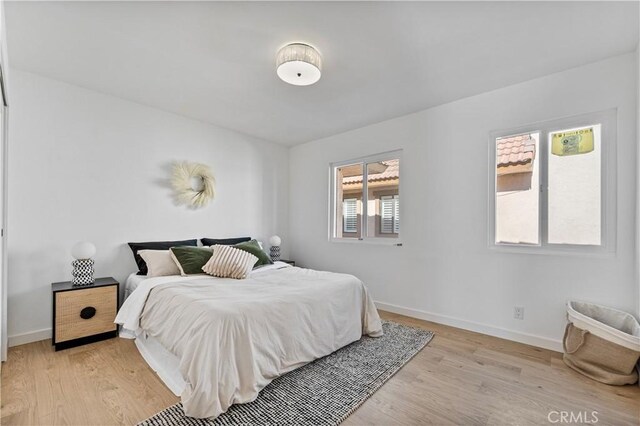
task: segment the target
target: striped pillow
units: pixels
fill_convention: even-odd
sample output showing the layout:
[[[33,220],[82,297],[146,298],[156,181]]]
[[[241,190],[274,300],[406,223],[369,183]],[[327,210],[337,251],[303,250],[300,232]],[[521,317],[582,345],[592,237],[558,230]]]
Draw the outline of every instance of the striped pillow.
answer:
[[[227,278],[244,279],[252,269],[258,258],[252,254],[242,250],[226,245],[213,245],[213,254],[209,260],[201,269],[206,273],[218,277]]]

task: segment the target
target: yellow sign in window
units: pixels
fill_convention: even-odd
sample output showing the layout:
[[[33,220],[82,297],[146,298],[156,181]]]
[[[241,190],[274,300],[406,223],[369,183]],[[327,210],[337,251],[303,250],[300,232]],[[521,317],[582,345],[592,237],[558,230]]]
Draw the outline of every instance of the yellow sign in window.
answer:
[[[552,134],[552,154],[559,156],[567,156],[588,153],[594,151],[594,144],[593,127],[570,131],[555,133]]]

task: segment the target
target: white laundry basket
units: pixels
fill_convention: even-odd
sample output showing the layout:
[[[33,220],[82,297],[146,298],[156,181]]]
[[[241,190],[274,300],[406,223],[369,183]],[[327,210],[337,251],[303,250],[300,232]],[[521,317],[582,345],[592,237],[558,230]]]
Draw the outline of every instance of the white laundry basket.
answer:
[[[640,324],[632,315],[625,312],[603,306],[583,302],[569,301],[567,305],[567,314],[568,322],[563,341],[564,353],[563,360],[571,368],[593,379],[608,384],[615,385],[634,384],[638,379],[636,365],[640,356]]]

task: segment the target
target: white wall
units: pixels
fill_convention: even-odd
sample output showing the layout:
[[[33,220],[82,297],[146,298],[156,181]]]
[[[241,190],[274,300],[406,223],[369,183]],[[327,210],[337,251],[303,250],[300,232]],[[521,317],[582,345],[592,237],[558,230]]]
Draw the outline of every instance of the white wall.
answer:
[[[565,322],[565,303],[569,298],[592,301],[633,312],[638,298],[634,269],[636,261],[635,254],[636,87],[635,54],[629,54],[483,94],[292,148],[290,155],[290,228],[292,257],[304,266],[353,273],[366,283],[381,307],[542,346],[558,349]],[[500,252],[488,249],[488,136],[491,131],[518,127],[526,124],[618,107],[617,210],[617,251],[615,256],[539,255]],[[401,175],[403,247],[355,243],[332,243],[328,241],[328,163],[399,148],[404,149]],[[525,320],[513,320],[514,305],[525,306]]]
[[[8,344],[7,321],[7,254],[6,233],[0,239],[0,361],[6,361],[7,357]],[[7,123],[8,118],[5,106],[0,115],[1,122],[0,127],[2,130],[0,138],[0,226],[6,230],[7,196],[6,198],[7,165],[8,161],[7,156]],[[4,101],[10,103],[8,85],[9,77],[8,72],[9,66],[7,52],[7,44],[5,14],[5,0],[0,0],[0,66],[2,69],[3,79]]]
[[[250,235],[265,240],[274,233],[282,235],[284,255],[287,247],[288,179],[288,149],[183,117],[13,69],[11,77],[10,146],[8,240],[9,247],[8,330],[11,345],[49,337],[51,324],[51,305],[50,282],[70,280],[70,247],[79,240],[92,241],[97,247],[96,276],[113,276],[123,283],[126,276],[136,269],[127,241],[138,241]],[[167,184],[171,162],[176,160],[198,161],[211,166],[217,180],[217,196],[208,207],[196,211],[174,205]]]
[[[640,39],[636,51],[636,77],[637,81],[636,102],[636,110],[637,124],[636,128],[637,150],[636,185],[636,195],[640,189],[640,170],[638,170],[640,163]],[[636,280],[638,288],[636,314],[636,318],[640,319],[640,196],[638,196],[636,202]],[[640,361],[638,370],[640,371]]]

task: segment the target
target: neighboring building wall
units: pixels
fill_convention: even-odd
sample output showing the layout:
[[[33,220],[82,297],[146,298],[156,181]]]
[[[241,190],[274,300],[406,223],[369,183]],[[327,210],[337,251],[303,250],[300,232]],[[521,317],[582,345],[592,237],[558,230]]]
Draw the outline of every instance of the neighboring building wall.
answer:
[[[548,190],[549,208],[549,223],[548,228],[549,242],[558,243],[597,245],[601,244],[601,161],[602,145],[612,141],[601,141],[599,130],[594,137],[594,150],[588,153],[566,156],[549,155],[549,186]]]
[[[512,243],[539,244],[539,217],[538,213],[539,205],[539,185],[540,161],[539,148],[536,152],[532,166],[527,168],[531,172],[525,172],[501,175],[496,178],[496,234],[495,239],[496,243]],[[538,142],[538,134],[531,136]]]

